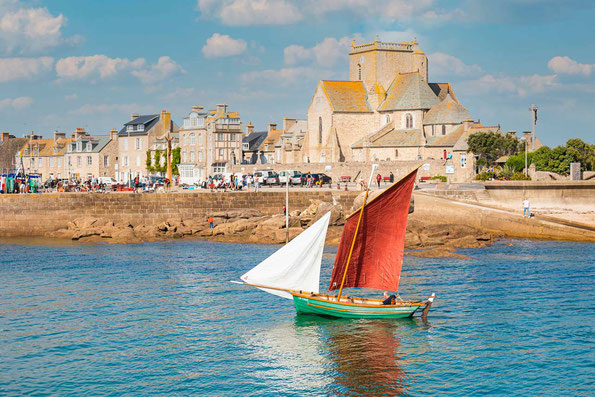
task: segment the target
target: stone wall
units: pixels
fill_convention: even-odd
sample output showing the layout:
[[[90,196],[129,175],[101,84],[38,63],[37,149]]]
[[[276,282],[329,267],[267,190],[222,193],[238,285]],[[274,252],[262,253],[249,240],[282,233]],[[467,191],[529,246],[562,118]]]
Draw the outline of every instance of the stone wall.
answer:
[[[256,193],[251,192],[231,193],[210,193],[206,192],[150,194],[121,193],[103,194],[72,193],[32,195],[0,195],[0,236],[41,236],[48,232],[67,227],[68,222],[80,217],[107,218],[115,222],[129,222],[134,225],[159,223],[171,218],[204,218],[215,212],[246,209],[256,209],[267,215],[280,214],[285,204],[285,192],[265,192]],[[313,189],[309,191],[290,192],[290,212],[296,209],[303,210],[309,206],[312,199],[341,204],[348,211],[359,192],[346,192],[327,189]]]

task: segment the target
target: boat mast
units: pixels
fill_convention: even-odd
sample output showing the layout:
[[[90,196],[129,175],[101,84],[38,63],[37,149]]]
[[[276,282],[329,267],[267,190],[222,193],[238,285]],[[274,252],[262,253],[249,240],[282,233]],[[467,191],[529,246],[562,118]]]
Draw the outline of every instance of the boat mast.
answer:
[[[356,227],[350,249],[347,261],[341,283],[339,291],[337,298],[337,302],[340,301],[341,296],[349,265],[352,254],[357,236],[359,228],[368,196],[374,173],[378,166],[378,164],[373,164],[372,169],[368,183],[366,187],[366,191]]]

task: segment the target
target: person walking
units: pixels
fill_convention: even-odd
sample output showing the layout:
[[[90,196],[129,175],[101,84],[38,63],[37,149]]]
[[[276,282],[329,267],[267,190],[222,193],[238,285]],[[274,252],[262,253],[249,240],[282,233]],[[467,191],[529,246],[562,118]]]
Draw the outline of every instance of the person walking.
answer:
[[[212,216],[209,216],[208,220],[209,224],[209,228],[212,229],[214,228],[214,221]]]
[[[254,190],[255,192],[259,192],[260,183],[259,178],[260,177],[256,176],[254,178]]]
[[[389,180],[392,185],[394,182],[394,175],[392,171],[391,171],[389,175]]]
[[[380,188],[380,185],[382,178],[380,174],[378,174],[376,178],[377,182],[378,188]]]
[[[525,198],[523,202],[523,217],[525,217],[525,215],[530,218],[531,217],[530,208],[530,204],[529,200]]]

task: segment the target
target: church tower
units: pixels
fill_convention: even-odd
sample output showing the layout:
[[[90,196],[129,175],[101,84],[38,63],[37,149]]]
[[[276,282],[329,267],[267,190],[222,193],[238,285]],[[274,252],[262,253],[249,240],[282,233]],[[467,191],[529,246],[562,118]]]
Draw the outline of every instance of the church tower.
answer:
[[[428,74],[428,62],[424,52],[419,49],[417,41],[396,43],[382,42],[377,37],[375,42],[358,45],[353,41],[351,47],[351,51],[349,55],[350,71],[350,81],[363,81],[369,91],[377,83],[381,85],[384,90],[387,90],[397,73],[404,73],[419,72],[423,80],[427,82]]]

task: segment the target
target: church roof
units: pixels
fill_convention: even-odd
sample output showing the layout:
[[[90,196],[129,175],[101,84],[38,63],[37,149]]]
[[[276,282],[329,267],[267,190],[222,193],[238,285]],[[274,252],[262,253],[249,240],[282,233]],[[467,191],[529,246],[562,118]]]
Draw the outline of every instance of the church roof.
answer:
[[[428,83],[429,86],[432,90],[438,97],[440,100],[444,100],[448,94],[458,103],[459,102],[450,83]]]
[[[421,129],[395,129],[394,120],[373,133],[355,142],[351,146],[352,148],[359,149],[365,147],[406,147],[423,146],[423,135]]]
[[[378,111],[401,110],[428,109],[440,102],[439,99],[426,82],[424,82],[418,72],[410,73],[398,74],[395,78],[388,89],[386,98],[379,108]]]
[[[322,80],[321,83],[323,89],[329,101],[331,106],[335,112],[373,112],[366,99],[366,90],[362,81],[336,81]]]
[[[432,107],[425,116],[423,122],[424,125],[442,124],[459,124],[465,121],[471,120],[471,116],[469,112],[465,107],[458,103],[448,94],[447,94],[444,100]]]
[[[283,133],[283,130],[271,130],[266,137],[262,142],[259,148],[259,150],[263,151],[267,151],[267,144],[268,146],[268,151],[273,151],[274,149],[274,145],[278,142],[280,138]]]

